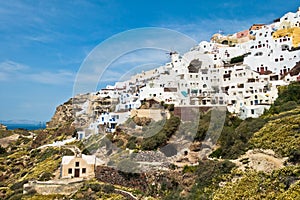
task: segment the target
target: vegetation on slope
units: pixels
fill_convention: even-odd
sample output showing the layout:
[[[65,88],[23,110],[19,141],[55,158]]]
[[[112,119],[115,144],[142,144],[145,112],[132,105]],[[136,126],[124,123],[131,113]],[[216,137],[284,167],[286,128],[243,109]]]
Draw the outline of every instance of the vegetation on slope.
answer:
[[[163,127],[159,132],[154,135],[143,140],[143,141],[141,144],[142,151],[143,150],[154,150],[158,148],[159,147],[166,145],[167,142],[172,135],[176,132],[178,127],[180,123],[180,119],[177,117],[172,115],[166,122]]]
[[[235,120],[235,123],[231,123],[225,122],[223,130],[218,142],[220,147],[210,156],[220,158],[235,159],[237,158],[248,150],[255,147],[260,148],[267,147],[263,144],[271,144],[276,141],[280,141],[283,145],[284,142],[288,146],[290,140],[296,142],[298,141],[299,131],[298,127],[299,121],[299,110],[294,108],[300,105],[300,84],[299,82],[293,83],[288,86],[279,87],[279,96],[269,110],[265,112],[265,114],[259,118],[254,119],[250,118],[243,121]],[[284,150],[283,156],[290,156],[292,153],[297,154],[297,148],[299,151],[299,146],[294,145],[288,150]],[[268,145],[268,147],[272,149],[279,153],[283,153],[279,151],[275,148],[279,148],[277,142],[277,147]],[[259,131],[256,135],[256,140],[250,141],[254,134]],[[279,138],[288,137],[283,141]],[[261,138],[259,144],[259,138],[263,136],[265,137]],[[278,123],[282,125],[279,127]],[[274,129],[274,125],[277,124]],[[291,112],[287,111],[294,110]],[[276,135],[274,131],[276,130]]]
[[[271,107],[265,114],[266,116],[274,114],[278,114],[281,112],[288,111],[293,109],[300,105],[300,82],[294,82],[296,83],[292,83],[287,86],[283,86],[279,87],[278,91],[279,95],[275,102],[274,103]]]
[[[217,200],[230,199],[234,200],[243,199],[252,199],[256,200],[263,199],[295,199],[299,198],[300,194],[300,183],[299,179],[300,173],[300,166],[296,167],[287,167],[286,168],[274,171],[270,175],[263,172],[249,171],[240,174],[240,178],[237,178],[235,182],[227,182],[225,186],[216,191],[214,195],[213,199]]]
[[[233,163],[226,160],[208,160],[200,161],[198,166],[185,166],[182,171],[177,169],[177,179],[183,178],[181,182],[171,187],[162,185],[155,192],[166,199],[276,199],[296,199],[300,194],[300,171],[299,167],[300,153],[300,124],[300,83],[293,84],[279,88],[279,97],[271,107],[263,116],[257,119],[247,119],[243,121],[227,113],[222,133],[218,141],[219,148],[212,153],[212,157],[227,159],[235,159],[250,149],[258,148],[274,150],[278,156],[285,156],[290,157],[284,168],[269,173],[265,172],[258,172],[251,170],[237,171]],[[74,129],[69,125],[50,129],[34,131],[34,139],[29,132],[24,130],[6,131],[0,131],[0,139],[17,134],[18,138],[6,147],[0,147],[0,199],[11,199],[68,198],[59,195],[43,196],[35,194],[22,195],[23,184],[33,179],[42,180],[52,179],[60,165],[62,155],[73,155],[69,150],[62,148],[55,148],[35,149],[44,144],[63,139],[74,134]],[[164,146],[176,131],[181,135],[186,136],[197,128],[195,141],[204,141],[211,117],[211,112],[201,115],[198,126],[191,123],[186,123],[179,129],[180,120],[174,116],[167,120],[157,134],[143,140],[137,137],[128,135],[119,131],[117,137],[110,133],[107,138],[121,148],[152,150]],[[72,196],[73,199],[84,199],[87,195],[90,199],[105,198],[124,199],[123,196],[115,193],[114,186],[101,184],[97,182],[87,182],[77,193]],[[153,123],[144,131],[151,134],[157,124]],[[76,145],[83,149],[83,144],[77,141]],[[212,128],[217,131],[218,126]],[[155,196],[153,191],[150,195]]]
[[[195,178],[194,179],[195,181],[190,189],[186,195],[180,195],[182,192],[182,188],[179,186],[167,195],[164,199],[171,200],[175,200],[181,199],[185,200],[194,199],[210,199],[213,197],[214,191],[220,187],[219,184],[220,182],[225,181],[230,174],[231,170],[233,169],[235,165],[228,161],[216,161],[206,160],[204,161],[200,161],[198,166],[185,167],[183,172],[192,174]]]
[[[290,161],[295,162],[300,162],[299,157],[300,159],[300,108],[287,112],[283,113],[276,117],[279,119],[272,120],[267,123],[264,127],[254,134],[254,135],[249,141],[253,148],[271,149],[275,151],[278,155],[290,157]]]

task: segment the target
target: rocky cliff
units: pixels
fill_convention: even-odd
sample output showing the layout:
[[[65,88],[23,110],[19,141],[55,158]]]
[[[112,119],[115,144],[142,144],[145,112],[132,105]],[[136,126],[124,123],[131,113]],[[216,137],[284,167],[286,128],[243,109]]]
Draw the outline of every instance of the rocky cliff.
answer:
[[[56,109],[55,113],[49,122],[46,123],[47,128],[53,128],[66,124],[72,124],[74,121],[74,117],[73,106],[72,104],[73,100],[72,98],[68,100],[68,101],[61,105],[59,105]]]
[[[5,125],[1,124],[0,125],[0,130],[7,130],[7,127]]]

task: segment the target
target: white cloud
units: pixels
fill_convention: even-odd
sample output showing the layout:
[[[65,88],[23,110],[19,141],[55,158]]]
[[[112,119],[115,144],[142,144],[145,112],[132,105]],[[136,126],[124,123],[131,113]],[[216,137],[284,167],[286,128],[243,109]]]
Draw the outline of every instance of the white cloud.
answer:
[[[29,67],[23,64],[18,63],[13,61],[5,61],[0,63],[0,72],[15,72],[22,71],[28,69],[29,69]]]
[[[44,43],[54,40],[48,35],[38,35],[34,36],[25,36],[24,38],[28,40],[30,40],[36,42],[40,42]]]
[[[46,84],[55,85],[59,85],[68,84],[74,81],[74,73],[67,71],[59,71],[55,72],[43,71],[44,72],[29,74],[25,75],[25,77],[32,81],[39,83]]]
[[[5,61],[1,63],[0,64],[0,81],[10,82],[11,81],[30,81],[43,84],[59,85],[73,82],[76,75],[72,72],[64,70],[52,71],[36,71],[32,68],[26,65],[12,61]]]

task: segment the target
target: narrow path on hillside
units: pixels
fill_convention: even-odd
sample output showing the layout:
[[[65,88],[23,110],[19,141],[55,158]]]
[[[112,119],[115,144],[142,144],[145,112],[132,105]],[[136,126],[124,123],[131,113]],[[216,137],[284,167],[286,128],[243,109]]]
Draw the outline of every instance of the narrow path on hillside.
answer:
[[[69,138],[71,139],[67,139],[62,141],[56,141],[50,144],[43,145],[37,148],[40,149],[48,147],[59,147],[63,146],[68,143],[72,142],[76,140],[76,138]]]
[[[131,193],[127,191],[119,189],[115,189],[115,191],[117,191],[121,193],[121,194],[125,194],[124,193],[130,197],[135,200],[139,199],[136,197]]]

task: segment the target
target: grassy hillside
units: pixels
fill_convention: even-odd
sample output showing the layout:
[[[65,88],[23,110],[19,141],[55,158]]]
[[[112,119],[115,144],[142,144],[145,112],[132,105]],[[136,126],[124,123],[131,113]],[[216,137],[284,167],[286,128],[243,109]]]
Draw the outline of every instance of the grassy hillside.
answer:
[[[285,156],[289,157],[293,156],[292,160],[296,162],[300,162],[299,157],[300,159],[300,107],[299,107],[291,111],[284,112],[276,116],[277,119],[271,120],[262,128],[257,132],[253,136],[249,141],[253,149],[254,148],[271,149],[275,151],[279,156]]]
[[[153,179],[154,183],[145,194],[128,187],[128,191],[132,190],[134,194],[140,197],[151,196],[155,199],[264,199],[297,199],[300,195],[300,98],[300,83],[296,83],[279,88],[279,97],[269,111],[259,118],[255,119],[247,119],[243,121],[227,113],[222,133],[218,140],[217,149],[210,155],[211,159],[200,161],[198,166],[186,166],[182,169],[174,167],[168,174],[177,174],[168,177],[165,172],[160,172],[160,179]],[[118,186],[114,186],[94,180],[86,182],[78,192],[72,196],[66,197],[57,195],[43,196],[33,193],[26,195],[22,194],[23,184],[33,179],[40,180],[50,180],[57,174],[62,155],[73,155],[70,150],[63,148],[52,148],[36,149],[41,145],[64,139],[74,134],[74,128],[65,126],[54,128],[34,131],[33,135],[26,130],[0,131],[0,139],[3,145],[0,149],[0,199],[83,199],[87,198],[92,199],[126,199],[116,192]],[[143,140],[120,132],[118,137],[108,136],[111,141],[121,148],[142,149],[155,149],[166,144],[169,138],[177,131],[186,136],[195,127],[188,124],[178,131],[179,119],[173,116],[165,124],[158,134],[149,139]],[[289,157],[282,168],[271,171],[256,171],[249,166],[243,171],[235,165],[233,159],[238,159],[250,149],[272,149],[277,157]],[[201,115],[195,141],[200,142],[204,139],[209,123],[211,112]],[[86,148],[81,142],[75,142],[80,149]],[[147,131],[151,132],[157,124],[153,123]],[[93,145],[84,151],[93,150]],[[170,184],[168,178],[175,181]]]
[[[293,167],[287,167],[283,169],[275,171],[270,174],[262,173],[264,172],[249,171],[239,174],[240,177],[236,177],[235,182],[227,182],[225,186],[217,190],[216,191],[212,199],[218,200],[229,199],[233,200],[246,199],[260,200],[261,199],[275,199],[273,200],[289,199],[294,200],[300,197],[300,184],[299,180],[300,172],[300,167],[291,166]]]

